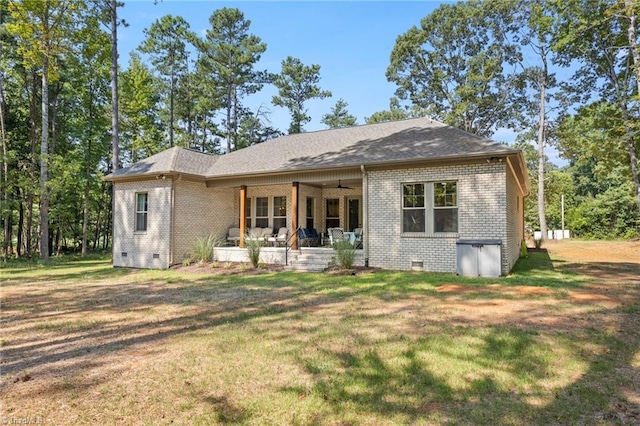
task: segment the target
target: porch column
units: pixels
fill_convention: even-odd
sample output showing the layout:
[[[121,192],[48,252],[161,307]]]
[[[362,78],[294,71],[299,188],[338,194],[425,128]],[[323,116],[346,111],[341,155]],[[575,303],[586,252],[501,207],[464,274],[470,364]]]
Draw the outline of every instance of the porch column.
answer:
[[[298,248],[297,234],[298,222],[298,209],[299,187],[299,182],[293,182],[292,187],[292,222],[292,233],[293,231],[291,242],[292,240],[291,249],[296,251]]]
[[[364,260],[364,266],[367,267],[369,266],[369,237],[370,237],[368,224],[369,220],[368,215],[368,177],[367,172],[364,165],[361,165],[362,178],[363,202],[362,210],[363,216],[363,238]]]
[[[239,222],[240,234],[239,247],[244,248],[245,246],[246,222],[246,213],[247,191],[247,185],[240,185],[240,198],[239,202],[240,208],[240,224]]]

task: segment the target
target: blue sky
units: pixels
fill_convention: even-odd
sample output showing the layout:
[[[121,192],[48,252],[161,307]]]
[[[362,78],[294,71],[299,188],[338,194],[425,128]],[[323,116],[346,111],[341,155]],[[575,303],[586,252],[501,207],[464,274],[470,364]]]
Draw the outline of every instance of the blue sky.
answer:
[[[305,65],[320,64],[320,87],[333,93],[333,97],[322,100],[311,100],[307,104],[312,121],[305,126],[306,132],[327,128],[319,121],[341,97],[348,103],[348,111],[357,117],[358,123],[363,124],[364,118],[379,110],[387,109],[396,88],[394,84],[387,82],[385,74],[396,38],[408,30],[442,3],[438,1],[263,1],[237,1],[233,2],[165,0],[154,5],[153,0],[127,1],[119,13],[130,26],[119,29],[119,50],[121,67],[127,67],[129,52],[137,47],[144,38],[143,30],[166,14],[181,16],[191,25],[191,30],[202,36],[210,25],[208,20],[214,10],[224,7],[237,7],[251,22],[251,32],[260,37],[268,46],[257,68],[279,73],[282,60],[289,55],[300,58]],[[271,98],[276,92],[272,86],[266,86],[261,92],[245,99],[244,104],[255,110],[262,105],[270,110],[272,125],[286,132],[290,122],[288,111],[271,104]],[[511,142],[515,139],[512,132],[505,130],[494,133],[493,140]]]
[[[268,45],[258,67],[273,72],[280,72],[281,61],[289,55],[300,58],[303,64],[320,64],[321,88],[332,91],[333,97],[322,100],[312,100],[307,103],[312,120],[304,129],[310,131],[326,128],[320,121],[323,114],[327,113],[340,97],[348,103],[348,111],[357,117],[359,123],[364,123],[364,118],[376,111],[388,108],[389,100],[395,90],[395,85],[386,81],[385,74],[396,37],[405,32],[438,6],[441,2],[363,2],[359,1],[327,2],[244,2],[187,1],[165,0],[155,5],[149,1],[127,1],[119,14],[130,26],[119,30],[119,49],[121,66],[127,67],[130,51],[136,48],[144,38],[143,29],[148,27],[157,19],[168,14],[182,16],[190,25],[192,30],[202,36],[210,26],[208,20],[214,10],[224,7],[238,7],[251,22],[251,31]],[[263,91],[246,99],[246,103],[254,109],[263,104],[272,111],[271,120],[275,126],[286,131],[290,122],[287,110],[270,104],[276,89],[267,86]]]

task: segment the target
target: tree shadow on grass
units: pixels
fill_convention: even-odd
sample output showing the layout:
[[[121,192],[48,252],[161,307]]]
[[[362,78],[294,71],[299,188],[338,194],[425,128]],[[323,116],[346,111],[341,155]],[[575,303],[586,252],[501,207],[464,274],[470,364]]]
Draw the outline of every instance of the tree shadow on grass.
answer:
[[[326,345],[314,348],[305,342],[311,333],[321,343],[328,326],[338,338],[346,330],[329,320],[314,328],[311,324],[298,333],[290,333],[290,318],[316,318],[332,307],[336,309],[335,320],[349,319],[351,305],[341,304],[352,299],[370,302],[378,299],[381,310],[388,302],[421,295],[421,290],[433,288],[434,283],[420,283],[424,275],[383,273],[375,277],[338,277],[329,282],[320,276],[287,273],[255,277],[201,278],[170,283],[161,280],[126,284],[96,284],[71,291],[61,285],[42,295],[15,295],[3,301],[3,307],[26,306],[23,311],[8,311],[3,327],[28,327],[31,321],[52,319],[48,315],[59,310],[89,317],[96,312],[131,313],[168,306],[182,310],[174,316],[165,318],[143,317],[132,323],[125,318],[117,318],[86,327],[49,333],[46,337],[35,335],[19,341],[9,341],[3,347],[3,386],[10,385],[10,378],[22,371],[33,371],[34,379],[46,374],[76,374],[79,368],[90,368],[105,355],[150,343],[160,344],[174,336],[236,324],[256,324],[281,331],[273,334],[299,349],[298,363],[313,379],[311,393],[319,397],[328,408],[328,424],[337,419],[356,422],[360,412],[385,421],[493,424],[557,424],[603,422],[633,423],[640,408],[625,392],[638,392],[637,384],[633,384],[634,357],[638,350],[638,294],[622,309],[603,309],[602,315],[619,315],[619,334],[615,335],[596,329],[592,332],[608,350],[595,356],[581,355],[584,334],[569,331],[571,319],[556,332],[544,330],[541,337],[527,323],[525,328],[507,323],[501,326],[482,327],[469,323],[461,327],[452,327],[444,320],[430,320],[420,335],[406,336],[394,334],[378,339],[368,339],[359,335],[371,330],[355,330],[354,341],[359,343],[348,349],[337,349]],[[563,341],[573,356],[586,364],[583,376],[555,389],[553,396],[544,384],[562,373],[550,369],[547,359],[539,353],[540,340]],[[226,396],[206,395],[202,399],[215,409],[220,423],[246,423],[255,415],[243,408],[243,402],[231,401]],[[461,377],[450,374],[437,361],[458,364]],[[564,281],[560,275],[544,278],[546,285],[559,285]],[[103,377],[84,383],[87,389],[98,386],[109,378]],[[48,392],[54,395],[65,390],[64,385],[52,384]],[[281,388],[284,393],[293,391],[304,393],[309,389]],[[379,313],[379,318],[400,313]],[[514,376],[515,383],[505,379]],[[534,269],[527,271],[534,278]]]

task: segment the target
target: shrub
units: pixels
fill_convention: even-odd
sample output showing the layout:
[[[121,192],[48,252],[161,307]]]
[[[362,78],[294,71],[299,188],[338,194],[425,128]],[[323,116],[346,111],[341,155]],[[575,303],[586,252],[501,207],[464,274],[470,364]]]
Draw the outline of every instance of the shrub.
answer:
[[[336,250],[337,261],[341,268],[346,269],[351,269],[353,265],[355,258],[356,252],[355,248],[351,245],[349,241],[345,240],[341,240],[336,242],[333,246],[334,250]]]
[[[245,243],[248,253],[249,259],[253,267],[257,268],[259,263],[260,253],[263,242],[256,239],[252,239],[246,238]]]
[[[214,247],[219,246],[224,244],[224,240],[223,240],[218,236],[214,235],[210,235],[207,237],[198,237],[192,249],[193,253],[192,260],[200,262],[208,262],[212,260]]]

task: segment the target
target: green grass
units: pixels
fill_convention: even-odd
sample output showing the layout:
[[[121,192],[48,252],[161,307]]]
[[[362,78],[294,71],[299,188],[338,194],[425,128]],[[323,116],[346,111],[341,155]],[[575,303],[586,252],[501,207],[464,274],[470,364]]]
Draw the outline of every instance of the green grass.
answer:
[[[52,423],[149,424],[283,424],[304,425],[345,424],[631,424],[625,407],[633,409],[638,345],[637,315],[640,310],[637,292],[625,293],[623,306],[575,302],[570,293],[585,291],[594,280],[567,269],[563,262],[540,251],[521,261],[508,278],[463,278],[448,274],[386,271],[350,276],[285,272],[256,275],[211,275],[212,268],[203,268],[204,273],[185,274],[179,270],[149,271],[112,268],[107,259],[74,259],[46,264],[15,264],[0,271],[3,291],[2,386],[7,388],[1,417],[43,417]],[[33,378],[27,385],[13,379],[26,371]],[[545,290],[534,294],[520,291],[523,287]]]

